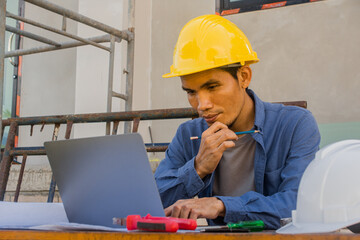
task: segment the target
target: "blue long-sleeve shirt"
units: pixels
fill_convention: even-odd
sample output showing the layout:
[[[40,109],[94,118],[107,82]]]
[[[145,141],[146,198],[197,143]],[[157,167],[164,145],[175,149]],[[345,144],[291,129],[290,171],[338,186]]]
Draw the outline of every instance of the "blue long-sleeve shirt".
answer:
[[[226,209],[225,217],[209,221],[210,224],[222,224],[229,222],[233,222],[249,220],[263,220],[267,229],[276,229],[280,227],[280,218],[291,217],[291,210],[296,209],[297,190],[303,173],[308,165],[314,158],[320,142],[320,134],[315,119],[308,110],[297,107],[263,102],[249,89],[248,93],[255,102],[255,116],[254,129],[261,131],[252,135],[256,142],[254,161],[255,181],[255,190],[237,197],[223,196],[214,196],[223,201]],[[168,207],[180,199],[188,199],[198,195],[199,198],[212,196],[212,186],[214,178],[214,172],[202,179],[198,175],[194,167],[194,161],[200,146],[200,140],[190,141],[190,136],[199,136],[209,127],[203,118],[198,118],[184,123],[180,125],[175,136],[167,149],[165,157],[156,170],[155,177],[164,207]]]

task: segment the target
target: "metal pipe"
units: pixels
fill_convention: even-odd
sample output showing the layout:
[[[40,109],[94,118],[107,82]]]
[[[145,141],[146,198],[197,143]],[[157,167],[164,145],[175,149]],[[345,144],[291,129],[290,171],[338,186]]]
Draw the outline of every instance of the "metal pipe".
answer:
[[[26,125],[53,124],[58,123],[63,124],[71,121],[74,123],[97,122],[125,121],[131,121],[136,118],[143,120],[169,119],[188,118],[193,118],[198,117],[197,111],[191,108],[175,108],[173,109],[164,109],[150,110],[136,111],[122,112],[100,113],[83,114],[65,115],[61,115],[43,116],[33,117],[11,118],[2,120],[2,127],[9,126],[11,122],[15,122],[19,125]],[[306,108],[306,101],[295,101],[293,102],[277,102],[286,105],[298,106],[301,107]]]
[[[113,91],[112,94],[113,97],[115,97],[125,100],[129,99],[127,98],[129,97],[124,94],[118,93]]]
[[[165,146],[150,146],[146,147],[146,151],[149,152],[165,152],[167,150],[168,146],[167,145]]]
[[[4,69],[5,63],[4,65],[5,47],[5,38],[6,8],[6,0],[0,0],[0,120],[2,120],[3,97],[4,81],[5,76],[4,75]],[[1,135],[0,141],[0,145],[2,142],[3,130],[2,123],[0,123],[0,137]]]
[[[16,122],[11,122],[6,144],[0,166],[0,201],[3,201],[5,196],[6,188],[8,180],[10,170],[11,166],[12,156],[10,155],[10,151],[14,144],[15,135],[17,126]]]
[[[110,46],[109,63],[108,83],[107,102],[107,112],[112,112],[112,100],[113,84],[114,66],[115,45],[115,37],[113,36],[111,36]],[[110,135],[110,122],[107,122],[106,125],[106,135]]]
[[[113,124],[113,128],[112,135],[116,135],[118,130],[119,122],[120,121],[114,121]]]
[[[54,197],[55,193],[56,185],[56,181],[54,175],[55,174],[52,174],[51,183],[50,182],[48,197],[47,202],[53,202]],[[60,124],[55,124],[52,139],[52,141],[56,141],[58,139],[58,135],[60,126]]]
[[[133,0],[128,0],[128,22],[129,30],[132,34],[132,40],[129,40],[127,46],[127,61],[126,90],[126,95],[128,98],[125,103],[125,111],[131,111],[132,109],[133,93],[133,85],[134,65],[134,61],[135,39],[135,27],[134,29],[135,23],[135,1]],[[126,133],[130,133],[131,131],[131,123],[129,122],[125,122],[124,128],[124,132]]]
[[[132,110],[133,92],[133,79],[134,51],[134,41],[130,41],[128,42],[127,57],[127,70],[128,72],[126,76],[126,84],[127,82],[126,89],[126,93],[127,99],[125,103],[125,111],[130,111]],[[130,133],[131,131],[131,123],[129,122],[125,122],[124,131],[126,133]]]
[[[62,21],[62,31],[66,31],[67,25],[67,20],[65,16],[63,16]]]
[[[72,125],[73,127],[73,121],[69,120],[68,119],[67,123],[65,135],[65,139],[69,139],[71,135]]]
[[[19,125],[26,125],[53,124],[58,123],[63,124],[71,121],[74,123],[97,122],[127,121],[131,121],[135,118],[139,118],[141,120],[169,119],[186,118],[193,118],[198,116],[197,112],[191,108],[177,108],[173,109],[167,109],[151,110],[139,111],[121,112],[101,113],[81,114],[67,115],[63,115],[43,116],[33,117],[11,118],[3,120],[3,126],[9,126],[11,122],[15,122]]]
[[[53,173],[52,175],[51,182],[50,182],[48,197],[47,202],[49,203],[53,202],[54,197],[56,188],[56,181]]]
[[[36,156],[42,155],[46,155],[46,152],[44,147],[43,146],[40,146],[36,147],[20,147],[14,148],[9,151],[10,156],[20,156],[26,154],[29,156],[32,155],[38,155]],[[166,150],[167,146],[170,144],[168,143],[147,143],[146,142],[145,147],[148,152],[160,152]]]
[[[18,202],[18,199],[20,191],[24,171],[27,158],[27,154],[24,154],[22,160],[21,166],[19,174],[18,181],[16,189],[14,198],[14,202]]]
[[[67,42],[61,43],[61,47],[47,46],[43,46],[29,49],[12,51],[5,54],[5,58],[17,56],[29,55],[30,54],[39,53],[57,50],[65,49],[75,47],[89,45],[87,44],[82,42],[76,41],[71,41]],[[104,42],[109,42],[110,40],[110,35],[101,35],[103,36],[91,37],[93,38],[88,38],[88,40],[99,43]]]
[[[58,47],[59,47],[61,46],[62,45],[54,41],[38,35],[22,30],[6,25],[6,30],[25,37],[41,42]]]
[[[139,118],[135,118],[133,121],[133,127],[132,132],[134,133],[138,132],[139,122],[140,124],[140,119]]]
[[[18,16],[8,12],[7,11],[6,16],[26,23],[33,25],[37,27],[42,28],[47,30],[64,36],[83,42],[108,51],[110,51],[110,48],[104,46],[95,42],[85,39],[73,34],[68,33],[68,32],[56,29],[57,28],[50,27],[46,25],[27,19],[23,17]]]
[[[57,140],[60,127],[60,124],[55,124],[53,132],[52,141],[56,141]]]
[[[90,18],[73,11],[62,7],[44,0],[25,0],[25,1],[38,6],[40,7],[61,15],[82,23],[97,29],[103,31],[121,38],[127,40],[127,41],[131,39],[131,38],[126,31],[121,31],[117,29],[102,23]]]
[[[21,147],[19,148],[14,148],[8,153],[12,156],[18,156],[26,154],[29,155],[46,155],[46,151],[45,151],[44,147]]]

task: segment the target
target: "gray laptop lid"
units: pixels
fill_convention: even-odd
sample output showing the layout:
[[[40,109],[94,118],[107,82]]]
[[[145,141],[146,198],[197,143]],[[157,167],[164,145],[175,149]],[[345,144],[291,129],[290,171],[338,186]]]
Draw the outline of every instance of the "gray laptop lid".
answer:
[[[149,213],[154,216],[164,216],[164,211],[148,159],[143,140],[139,134],[125,134],[109,136],[66,140],[48,142],[44,143],[51,167],[57,183],[67,216],[70,222],[99,225],[111,227],[120,227],[112,224],[112,217],[126,217],[127,215],[136,214],[143,216]]]

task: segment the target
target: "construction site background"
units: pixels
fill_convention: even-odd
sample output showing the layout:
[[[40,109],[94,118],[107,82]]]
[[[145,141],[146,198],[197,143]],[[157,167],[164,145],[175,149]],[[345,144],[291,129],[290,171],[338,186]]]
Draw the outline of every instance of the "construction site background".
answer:
[[[357,25],[360,21],[360,0],[326,0],[322,1],[225,16],[238,25],[248,37],[260,60],[257,64],[252,65],[253,79],[250,86],[263,101],[285,101],[306,100],[319,125],[322,136],[321,146],[347,138],[360,138],[360,113],[358,91],[360,87],[360,75],[358,68],[360,29]],[[108,53],[91,46],[23,56],[20,116],[32,116],[105,112],[108,66]],[[172,62],[173,49],[182,26],[191,19],[199,15],[215,13],[215,0],[181,0],[150,0],[135,2],[135,50],[133,110],[140,110],[189,107],[185,92],[182,91],[179,78],[162,79],[162,74],[167,73]],[[52,0],[52,2],[119,29],[127,29],[127,0]],[[51,177],[51,173],[46,157],[33,156],[28,158],[19,201],[46,201]],[[150,142],[149,126],[154,142],[170,142],[179,124],[185,120],[140,121],[139,131],[146,142]],[[53,126],[45,126],[44,131],[40,133],[39,126],[35,126],[31,137],[29,127],[19,127],[19,146],[41,146],[44,141],[51,140]],[[62,18],[25,2],[25,17],[56,27],[61,28]],[[124,91],[124,74],[126,51],[124,41],[116,44],[114,88],[120,92]],[[72,138],[105,135],[105,124],[80,124],[73,127]],[[67,26],[68,31],[84,37],[92,36],[101,33],[84,25],[69,20]],[[19,166],[13,166],[11,172],[5,200],[12,201],[19,171]],[[40,34],[59,41],[66,38],[25,24],[25,30]],[[154,170],[164,153],[148,153]],[[40,43],[24,38],[23,48],[29,48],[40,45]],[[112,111],[124,111],[124,104],[118,99],[113,105]],[[65,128],[61,127],[58,139],[64,139]],[[57,195],[53,201],[61,200]],[[124,131],[121,125],[119,132]]]

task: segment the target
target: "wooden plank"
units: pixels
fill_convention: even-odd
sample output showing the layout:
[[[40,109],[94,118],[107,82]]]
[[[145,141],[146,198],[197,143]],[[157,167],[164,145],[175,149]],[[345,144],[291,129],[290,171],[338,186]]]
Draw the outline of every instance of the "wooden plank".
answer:
[[[189,232],[185,233],[178,233],[174,234],[166,233],[132,232],[131,233],[105,232],[83,232],[78,231],[66,232],[44,231],[38,231],[16,230],[17,231],[2,230],[0,233],[0,240],[67,240],[65,239],[74,240],[115,240],[119,239],[126,240],[152,240],[156,239],[169,240],[236,240],[234,239],[243,240],[321,240],[360,240],[360,234],[341,234],[337,233],[331,234],[312,234],[290,235],[284,235],[276,234],[273,232],[251,233],[193,233]]]

